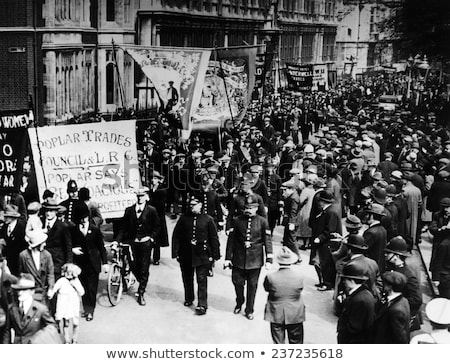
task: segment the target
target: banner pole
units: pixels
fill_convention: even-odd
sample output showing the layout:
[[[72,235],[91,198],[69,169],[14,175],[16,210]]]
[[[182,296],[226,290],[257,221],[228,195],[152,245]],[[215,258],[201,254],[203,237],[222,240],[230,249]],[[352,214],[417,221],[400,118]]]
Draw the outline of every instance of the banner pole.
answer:
[[[44,169],[42,154],[37,126],[36,120],[34,112],[34,104],[32,96],[30,94],[30,109],[32,110],[33,114],[33,126],[35,130],[37,144],[39,155],[39,160],[41,167],[42,170],[44,183],[45,189],[48,189],[46,177]],[[36,166],[35,169],[35,174],[36,172]]]
[[[114,62],[115,67],[118,77],[119,92],[121,100],[122,108],[125,108],[124,102],[125,98],[124,90],[123,90],[121,78],[117,62],[117,60],[115,52],[115,46],[114,39],[112,39],[112,55]]]

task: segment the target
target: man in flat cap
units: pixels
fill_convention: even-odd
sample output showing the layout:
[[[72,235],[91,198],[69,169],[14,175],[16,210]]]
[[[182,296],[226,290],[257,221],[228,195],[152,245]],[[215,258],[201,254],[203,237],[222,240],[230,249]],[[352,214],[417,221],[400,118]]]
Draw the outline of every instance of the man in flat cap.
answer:
[[[246,200],[244,213],[233,220],[232,229],[228,237],[224,267],[232,268],[232,281],[234,285],[236,294],[236,305],[234,309],[234,314],[239,314],[246,298],[245,316],[250,320],[254,320],[254,304],[256,295],[257,285],[262,266],[266,265],[266,269],[270,269],[273,257],[273,253],[269,227],[266,219],[256,214],[260,203],[255,195],[249,195]],[[245,299],[244,292],[245,283],[247,286],[247,294]]]
[[[372,204],[367,207],[365,211],[367,224],[369,225],[368,229],[363,234],[365,244],[368,245],[367,256],[377,262],[380,272],[384,272],[385,268],[384,250],[386,246],[387,242],[387,232],[385,228],[381,225],[381,219],[384,215],[384,206],[377,204]]]
[[[300,262],[300,254],[298,245],[296,239],[296,232],[297,228],[296,226],[298,215],[300,208],[300,199],[296,189],[296,185],[294,180],[290,179],[282,184],[282,191],[284,202],[284,211],[283,215],[282,224],[284,227],[283,239],[282,240],[283,246],[286,246],[298,256]]]
[[[149,272],[151,256],[151,252],[160,230],[160,222],[158,214],[155,208],[147,203],[148,199],[148,193],[149,189],[145,186],[136,190],[137,202],[130,207],[126,208],[120,230],[117,237],[117,241],[126,243],[131,245],[131,247],[135,261],[132,267],[134,275],[139,283],[137,300],[139,305],[145,305],[146,303],[144,296],[149,277]]]
[[[198,288],[196,313],[199,315],[205,315],[208,307],[207,298],[207,282],[208,272],[212,263],[220,258],[220,249],[216,226],[211,216],[203,213],[202,200],[193,195],[190,200],[188,211],[180,217],[174,229],[172,240],[172,258],[175,258],[180,264],[184,288],[185,298],[184,305],[188,307],[192,305],[194,300],[194,285],[193,280],[195,271]]]

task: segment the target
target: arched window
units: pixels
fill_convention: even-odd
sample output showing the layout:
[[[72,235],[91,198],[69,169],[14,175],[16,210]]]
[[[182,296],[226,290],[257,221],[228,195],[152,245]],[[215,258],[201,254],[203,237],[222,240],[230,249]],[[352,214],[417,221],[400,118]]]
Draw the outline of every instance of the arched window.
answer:
[[[114,104],[114,98],[115,78],[115,71],[113,62],[106,65],[106,103],[109,104]]]

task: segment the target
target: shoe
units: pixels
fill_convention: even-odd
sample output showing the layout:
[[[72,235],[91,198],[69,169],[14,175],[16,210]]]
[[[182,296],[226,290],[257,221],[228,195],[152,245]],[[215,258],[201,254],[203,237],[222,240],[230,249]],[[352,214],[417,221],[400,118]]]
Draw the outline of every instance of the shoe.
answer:
[[[233,313],[235,314],[239,314],[241,311],[241,307],[240,306],[236,306],[234,309]]]
[[[318,291],[328,291],[333,289],[333,287],[325,285],[321,285],[323,286],[317,288]]]
[[[249,313],[245,315],[248,320],[253,320],[254,319],[254,315],[251,313]]]
[[[86,321],[92,321],[93,319],[93,313],[90,313],[86,314]]]
[[[87,318],[85,317],[89,314],[87,312],[83,312],[81,315],[82,318]]]
[[[146,302],[144,298],[143,294],[139,294],[141,295],[138,295],[137,301],[139,305],[144,306],[146,305]]]
[[[322,287],[323,285],[323,283],[318,283],[313,286],[317,287]]]
[[[212,269],[211,268],[208,272],[208,277],[213,277],[214,275],[214,273]]]
[[[193,302],[191,301],[185,301],[184,303],[184,307],[185,306],[187,307],[192,306]]]
[[[206,313],[206,308],[202,306],[197,306],[195,310],[197,315],[205,315]]]
[[[156,265],[160,265],[160,262],[158,261],[154,261],[153,264]]]

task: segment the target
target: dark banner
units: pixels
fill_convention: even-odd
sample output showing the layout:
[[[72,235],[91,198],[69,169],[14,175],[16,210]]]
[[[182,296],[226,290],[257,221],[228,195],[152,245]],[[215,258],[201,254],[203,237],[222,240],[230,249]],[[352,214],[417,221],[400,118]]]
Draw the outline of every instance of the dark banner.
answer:
[[[265,54],[257,54],[255,64],[255,88],[260,88],[263,86],[265,79],[265,58],[266,58]]]
[[[19,191],[21,180],[24,158],[26,153],[27,139],[27,128],[34,120],[32,112],[28,110],[22,110],[24,111],[0,112],[0,195],[4,195]]]
[[[310,92],[312,88],[313,84],[313,66],[309,65],[287,64],[286,67],[286,76],[288,84],[288,89],[292,91],[306,92]]]

